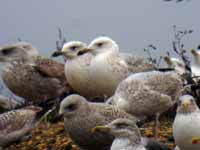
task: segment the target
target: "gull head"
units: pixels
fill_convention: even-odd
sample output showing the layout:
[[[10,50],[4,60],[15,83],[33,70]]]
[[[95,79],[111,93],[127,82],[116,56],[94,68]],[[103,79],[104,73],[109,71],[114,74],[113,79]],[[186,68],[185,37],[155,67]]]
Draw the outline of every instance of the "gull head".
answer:
[[[163,57],[165,62],[167,63],[168,67],[173,68],[181,75],[185,74],[187,71],[185,64],[183,62],[176,58],[170,58],[169,56],[165,56]]]
[[[101,37],[96,38],[89,44],[88,49],[89,50],[95,55],[97,55],[102,53],[111,52],[109,51],[118,52],[119,50],[119,48],[116,42],[110,38],[105,36],[101,36]]]
[[[180,113],[190,113],[198,111],[199,109],[197,105],[193,96],[189,95],[184,95],[180,97],[178,101],[178,105],[177,112]]]
[[[193,56],[196,64],[200,64],[200,54],[197,50],[193,49],[192,48],[191,53]]]
[[[62,55],[66,57],[67,59],[71,59],[76,58],[79,56],[84,54],[88,52],[87,46],[88,45],[84,43],[79,41],[72,41],[65,43],[63,46],[62,50],[60,51],[56,51],[51,55],[54,57],[58,57],[56,56]]]
[[[2,100],[0,100],[0,108],[9,109],[9,105],[8,104],[9,102]]]
[[[87,109],[87,104],[88,104],[85,98],[79,95],[73,94],[67,97],[61,102],[60,107],[59,114],[64,116],[66,118],[70,118],[79,116],[81,114],[86,113],[88,108]]]
[[[136,140],[134,139],[140,140],[141,135],[140,134],[139,130],[135,122],[131,120],[122,118],[119,118],[106,125],[98,126],[94,127],[91,131],[92,133],[95,132],[108,132],[117,138],[132,138],[132,140]]]
[[[9,62],[17,60],[24,58],[29,58],[33,56],[37,56],[39,53],[37,49],[33,47],[30,43],[24,42],[19,42],[17,43],[8,45],[0,46],[0,62]]]

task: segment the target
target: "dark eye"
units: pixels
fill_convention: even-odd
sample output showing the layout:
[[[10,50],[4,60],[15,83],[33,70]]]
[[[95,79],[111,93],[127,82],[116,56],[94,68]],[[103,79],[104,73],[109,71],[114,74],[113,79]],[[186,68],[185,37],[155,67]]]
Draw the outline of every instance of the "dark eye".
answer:
[[[116,128],[125,128],[127,126],[124,124],[119,123],[115,125],[118,127]]]
[[[178,63],[179,68],[180,67],[183,67],[183,65]]]
[[[74,111],[76,109],[76,105],[72,104],[70,105],[66,108],[68,111]]]
[[[99,47],[102,47],[103,45],[103,43],[97,43],[98,48]]]
[[[25,49],[28,48],[30,47],[27,45],[24,45],[21,47]]]
[[[76,46],[72,46],[70,49],[73,51],[74,51],[78,48]]]
[[[181,104],[181,100],[180,100],[177,102],[178,106],[182,105]]]
[[[9,55],[12,51],[9,49],[5,49],[1,51],[3,55]]]

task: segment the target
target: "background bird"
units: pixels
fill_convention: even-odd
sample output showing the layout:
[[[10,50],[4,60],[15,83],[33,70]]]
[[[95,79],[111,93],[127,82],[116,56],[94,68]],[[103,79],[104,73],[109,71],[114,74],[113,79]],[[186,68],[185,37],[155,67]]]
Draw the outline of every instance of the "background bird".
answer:
[[[87,101],[84,97],[77,95],[70,95],[61,102],[60,109],[60,114],[63,114],[64,116],[65,129],[75,143],[79,146],[84,149],[91,150],[93,150],[97,148],[100,150],[108,150],[114,138],[112,135],[108,134],[103,134],[99,133],[95,134],[92,134],[90,130],[94,127],[98,125],[102,125],[107,124],[112,121],[118,118],[128,118],[131,120],[136,122],[136,118],[113,106],[103,103],[92,103]]]
[[[4,147],[7,146],[12,143],[20,140],[32,130],[36,122],[38,113],[42,110],[41,109],[40,107],[31,106],[21,109],[10,111],[6,113],[0,114],[0,147]]]
[[[164,56],[163,58],[166,63],[167,64],[169,68],[174,68],[177,73],[181,75],[183,75],[187,73],[188,72],[185,65],[182,61],[177,58],[171,58],[168,56]]]
[[[180,149],[181,150],[199,150],[200,148],[200,143],[194,144],[192,144],[192,138],[197,137],[200,135],[200,112],[198,107],[196,104],[194,97],[193,97],[190,95],[184,95],[179,98],[177,112],[175,119],[173,123],[173,137],[174,135],[175,142]]]
[[[91,65],[92,81],[96,87],[95,89],[102,95],[109,97],[113,95],[116,88],[119,83],[128,76],[132,73],[141,72],[155,69],[153,65],[148,63],[142,58],[141,58],[129,53],[120,53],[119,50],[117,43],[110,38],[108,37],[99,37],[95,39],[88,45],[88,50],[95,55],[95,58],[91,60]]]
[[[112,98],[110,103],[131,114],[138,117],[142,118],[146,116],[152,116],[156,115],[156,124],[158,124],[158,120],[159,114],[167,110],[174,105],[177,99],[181,93],[182,87],[182,82],[179,76],[179,75],[174,72],[166,72],[152,71],[150,72],[137,73],[128,77],[119,84],[113,97]]]
[[[48,58],[44,57],[38,55],[38,50],[33,47],[30,43],[20,42],[19,43],[2,46],[0,46],[0,62],[4,62],[5,66],[3,69],[2,78],[7,87],[15,94],[19,96],[25,98],[26,102],[34,104],[45,103],[46,100],[58,98],[70,89],[64,74],[64,65],[58,62],[52,60]]]
[[[2,95],[0,95],[0,109],[4,110],[10,110],[14,109],[18,107],[20,107],[24,105],[24,102],[22,101],[17,100],[11,97],[7,97]],[[0,111],[1,113],[1,110]]]
[[[78,41],[72,41],[70,42],[65,43],[61,51],[57,51],[52,54],[52,56],[56,56],[63,55],[67,60],[65,64],[65,74],[67,78],[68,82],[73,89],[81,95],[90,99],[90,100],[94,100],[91,98],[99,96],[95,89],[93,82],[91,82],[91,79],[92,75],[90,72],[90,63],[94,56],[89,52],[87,50],[87,46],[85,43]]]
[[[191,52],[192,56],[193,54],[194,62],[191,67],[192,72],[194,76],[200,76],[200,55],[199,51],[198,51],[194,49],[192,49]]]
[[[91,130],[94,132],[104,132],[112,134],[115,138],[115,139],[112,144],[111,149],[112,150],[154,150],[168,150],[170,149],[166,146],[160,143],[153,140],[149,140],[148,138],[141,137],[141,135],[139,129],[135,123],[135,122],[132,121],[128,119],[119,118],[106,125],[101,126],[97,126]]]

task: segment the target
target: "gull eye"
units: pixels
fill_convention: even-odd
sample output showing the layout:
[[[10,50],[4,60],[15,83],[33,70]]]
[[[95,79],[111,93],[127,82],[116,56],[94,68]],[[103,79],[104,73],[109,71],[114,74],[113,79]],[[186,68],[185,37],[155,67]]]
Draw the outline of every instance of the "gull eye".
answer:
[[[76,51],[77,47],[78,46],[73,46],[69,48],[73,51]]]
[[[127,126],[125,124],[119,123],[115,125],[117,126],[115,127],[120,128],[125,128]]]
[[[183,65],[178,63],[179,68],[180,67],[183,67]]]
[[[69,112],[71,112],[75,110],[76,109],[76,105],[72,104],[71,104],[65,109]]]
[[[10,55],[8,54],[12,53],[12,49],[5,49],[1,51],[3,55]]]
[[[181,103],[182,103],[180,99],[177,103],[179,107],[180,105],[181,107]]]
[[[29,48],[29,46],[28,45],[24,45],[24,46],[21,47],[25,49]]]
[[[98,47],[102,47],[103,45],[103,43],[98,43],[96,44]]]

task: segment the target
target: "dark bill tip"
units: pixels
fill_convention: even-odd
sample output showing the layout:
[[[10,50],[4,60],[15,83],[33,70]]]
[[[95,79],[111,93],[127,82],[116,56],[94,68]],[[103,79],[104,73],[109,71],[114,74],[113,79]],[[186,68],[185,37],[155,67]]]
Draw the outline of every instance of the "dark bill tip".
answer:
[[[51,56],[53,57],[57,57],[62,55],[64,54],[60,51],[57,51],[53,52]]]

